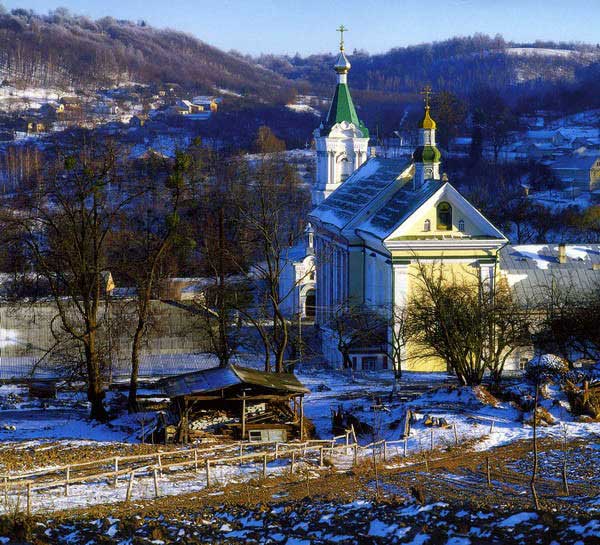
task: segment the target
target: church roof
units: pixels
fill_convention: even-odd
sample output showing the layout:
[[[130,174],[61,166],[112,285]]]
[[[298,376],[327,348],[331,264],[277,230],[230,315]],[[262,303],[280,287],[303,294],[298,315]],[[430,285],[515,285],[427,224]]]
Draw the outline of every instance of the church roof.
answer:
[[[436,122],[431,118],[429,105],[427,106],[425,110],[425,114],[424,118],[421,123],[421,128],[426,129],[436,129]]]
[[[382,205],[359,229],[372,233],[379,237],[384,238],[390,234],[399,225],[400,225],[418,209],[446,183],[438,180],[427,180],[418,190],[413,189],[413,184],[412,180],[407,180],[392,196],[384,201]]]
[[[340,229],[346,225],[371,203],[384,191],[399,180],[400,176],[410,165],[410,161],[406,159],[372,157],[346,179],[347,180],[312,211],[311,216],[325,223],[331,224]]]
[[[338,83],[334,95],[331,105],[324,123],[324,129],[330,129],[333,125],[345,121],[354,124],[362,133],[364,137],[369,137],[369,132],[366,126],[359,120],[347,83]]]

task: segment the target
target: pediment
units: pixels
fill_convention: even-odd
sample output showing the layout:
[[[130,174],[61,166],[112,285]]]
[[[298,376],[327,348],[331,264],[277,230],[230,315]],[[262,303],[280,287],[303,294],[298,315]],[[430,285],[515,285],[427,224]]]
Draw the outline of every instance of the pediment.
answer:
[[[451,185],[447,183],[411,212],[409,216],[386,237],[385,242],[408,240],[438,240],[449,239],[464,240],[491,239],[506,240],[503,234]]]

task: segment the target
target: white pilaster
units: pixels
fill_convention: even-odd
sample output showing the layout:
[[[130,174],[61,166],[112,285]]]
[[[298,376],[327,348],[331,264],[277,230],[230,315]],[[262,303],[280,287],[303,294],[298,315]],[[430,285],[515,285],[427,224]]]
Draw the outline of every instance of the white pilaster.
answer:
[[[409,277],[409,264],[393,264],[393,297],[392,304],[396,307],[401,308],[405,308],[408,303]]]

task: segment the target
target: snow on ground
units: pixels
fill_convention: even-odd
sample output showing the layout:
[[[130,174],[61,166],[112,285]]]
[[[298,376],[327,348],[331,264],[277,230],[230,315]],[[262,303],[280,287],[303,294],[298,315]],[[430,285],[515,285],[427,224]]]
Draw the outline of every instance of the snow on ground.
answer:
[[[199,506],[167,513],[115,516],[69,521],[40,523],[34,531],[53,543],[107,543],[106,539],[97,536],[105,534],[115,543],[130,543],[134,534],[134,542],[159,544],[168,543],[273,543],[285,545],[309,545],[317,543],[424,545],[430,543],[450,545],[549,543],[596,543],[593,539],[600,535],[600,523],[595,519],[567,516],[560,513],[547,513],[542,517],[527,511],[519,512],[503,506],[495,510],[466,509],[440,501],[419,505],[407,500],[377,502],[364,499],[337,502],[311,498],[248,508],[234,505]]]
[[[106,424],[97,423],[88,419],[89,409],[83,392],[59,392],[57,400],[29,400],[27,396],[28,392],[26,388],[16,385],[2,385],[0,389],[0,442],[10,442],[35,440],[48,441],[71,440],[86,440],[102,442],[137,442],[143,427],[148,427],[155,417],[154,413],[140,413],[132,415],[125,414]],[[114,394],[109,392],[106,399],[109,404],[113,401]]]
[[[592,53],[585,53],[575,50],[528,47],[513,47],[506,49],[506,52],[511,55],[522,56],[534,56],[557,57],[561,57],[565,58],[582,55],[591,56],[596,56]]]
[[[67,509],[83,508],[95,505],[121,502],[125,500],[130,479],[126,476],[119,479],[116,487],[108,480],[70,485],[68,497],[64,492],[64,488],[56,488],[33,493],[31,504],[32,512],[48,512]],[[182,472],[166,472],[158,478],[160,496],[176,496],[196,492],[206,489],[206,479],[204,471],[196,473],[188,471]],[[244,482],[262,475],[262,466],[258,464],[247,464],[242,466],[224,465],[213,467],[211,471],[211,486],[217,486],[210,494],[220,494],[219,487],[226,484],[234,484]],[[133,502],[151,499],[154,497],[154,481],[152,472],[141,472],[135,476],[131,498]],[[267,476],[277,476],[290,468],[285,460],[270,462],[267,468]],[[10,511],[18,504],[23,506],[25,498],[10,494],[8,507],[0,506],[0,513]]]
[[[530,193],[530,200],[543,206],[554,212],[559,212],[564,209],[573,206],[577,207],[583,210],[591,206],[591,197],[589,193],[582,193],[576,197],[567,196],[568,191],[562,191],[548,190],[546,191],[538,191]]]
[[[372,427],[373,433],[358,439],[364,444],[377,440],[397,441],[401,439],[403,431],[403,420],[408,409],[413,411],[415,420],[408,443],[408,452],[417,452],[430,448],[432,429],[435,445],[453,445],[455,440],[453,426],[455,425],[460,444],[468,440],[477,440],[477,450],[484,450],[518,440],[531,438],[532,428],[522,422],[522,412],[507,402],[501,402],[495,407],[484,403],[477,398],[471,388],[460,388],[448,382],[454,382],[448,375],[440,373],[405,373],[392,403],[388,401],[393,385],[393,378],[390,371],[356,373],[352,376],[339,371],[314,370],[298,371],[299,379],[312,391],[305,399],[304,414],[314,422],[319,437],[328,438],[332,436],[331,421],[331,412],[341,407]],[[555,392],[554,399],[544,400],[540,403],[555,417],[557,424],[539,429],[540,436],[564,437],[565,429],[569,438],[582,437],[600,433],[600,423],[584,423],[576,421],[566,409],[566,399]],[[426,415],[445,420],[449,426],[445,428],[433,428],[424,425]],[[383,402],[383,411],[372,410],[377,397]],[[428,387],[437,388],[432,391],[423,393]]]
[[[351,373],[316,367],[305,367],[297,370],[298,377],[312,392],[305,398],[304,413],[315,424],[317,435],[324,439],[332,438],[331,413],[340,407],[371,427],[373,431],[358,437],[362,446],[377,440],[398,441],[395,447],[388,448],[388,456],[403,455],[403,420],[409,409],[413,415],[410,438],[406,442],[408,454],[415,454],[439,447],[453,446],[457,437],[459,443],[474,442],[473,448],[482,451],[518,440],[531,438],[533,428],[523,424],[523,413],[510,402],[483,402],[484,394],[472,388],[459,387],[454,379],[443,373],[433,374],[404,373],[394,396],[390,397],[394,384],[391,371]],[[154,414],[124,415],[105,425],[92,422],[87,418],[87,408],[74,397],[69,401],[79,403],[78,408],[68,407],[69,397],[59,399],[54,406],[44,408],[43,402],[28,400],[20,386],[7,385],[0,388],[0,396],[11,409],[0,410],[0,439],[6,442],[4,448],[18,449],[33,445],[43,448],[43,443],[60,441],[62,445],[88,443],[102,445],[137,441],[141,431],[153,421]],[[104,482],[73,485],[69,497],[56,490],[39,495],[33,499],[34,509],[60,509],[123,500],[126,490],[124,479],[116,490]],[[569,414],[564,394],[555,388],[548,399],[543,399],[541,404],[556,419],[557,425],[539,428],[539,435],[561,439],[566,435],[569,439],[584,438],[600,434],[600,423],[580,423]],[[187,472],[166,474],[160,481],[161,495],[177,495],[206,488],[205,475]],[[238,482],[252,478],[261,468],[261,464],[214,468],[213,481]],[[153,481],[151,473],[136,477],[133,500],[153,497]],[[351,466],[351,453],[339,452],[334,457],[335,465],[342,468]],[[289,462],[279,460],[268,464],[268,474],[279,474]],[[526,385],[515,383],[513,388],[516,395],[529,396]],[[424,421],[429,417],[443,423],[444,427],[428,427]],[[388,464],[405,465],[404,459],[400,458]],[[384,528],[374,525],[371,532],[383,532]],[[370,457],[370,449],[360,451],[361,456]]]
[[[321,117],[321,113],[313,107],[307,104],[300,104],[296,103],[294,104],[290,104],[286,105],[287,108],[298,113],[309,113],[317,117]]]

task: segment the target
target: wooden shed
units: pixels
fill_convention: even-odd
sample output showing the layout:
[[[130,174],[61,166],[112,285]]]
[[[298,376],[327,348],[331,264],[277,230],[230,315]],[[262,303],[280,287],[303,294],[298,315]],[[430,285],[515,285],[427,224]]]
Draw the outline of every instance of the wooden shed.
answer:
[[[304,438],[305,423],[303,408],[303,396],[310,391],[292,374],[270,373],[235,365],[224,366],[165,378],[160,381],[161,389],[171,401],[172,409],[177,418],[177,438],[181,443],[208,434],[221,435],[249,441],[286,441],[292,438]]]

